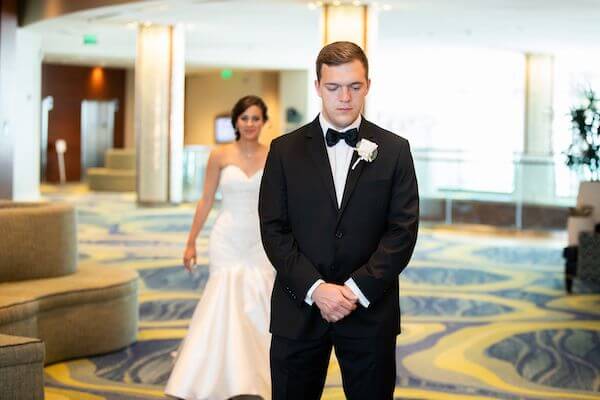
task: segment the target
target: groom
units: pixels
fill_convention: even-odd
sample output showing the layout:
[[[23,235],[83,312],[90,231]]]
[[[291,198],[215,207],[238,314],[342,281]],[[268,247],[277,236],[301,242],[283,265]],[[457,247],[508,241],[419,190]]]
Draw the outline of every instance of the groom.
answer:
[[[417,239],[419,204],[416,178],[408,141],[364,119],[361,113],[370,84],[367,58],[361,48],[351,42],[336,42],[322,48],[317,58],[315,87],[322,100],[322,112],[315,120],[293,132],[273,140],[261,182],[259,209],[262,240],[267,255],[277,272],[272,296],[270,329],[272,336],[270,355],[273,399],[319,400],[323,390],[332,346],[340,365],[344,389],[347,399],[392,399],[396,377],[395,354],[396,337],[400,332],[399,275],[410,259]]]

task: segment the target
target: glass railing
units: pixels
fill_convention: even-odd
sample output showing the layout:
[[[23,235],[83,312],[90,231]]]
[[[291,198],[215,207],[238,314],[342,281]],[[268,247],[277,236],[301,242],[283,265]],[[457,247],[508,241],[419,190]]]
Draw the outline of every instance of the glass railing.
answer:
[[[579,183],[577,176],[564,165],[561,157],[537,156],[518,154],[507,156],[488,154],[484,156],[477,156],[457,151],[416,150],[413,153],[421,197],[438,199],[455,198],[476,200],[559,206],[570,206],[574,204]]]
[[[456,200],[468,200],[509,203],[514,204],[516,208],[516,226],[520,226],[523,204],[565,207],[574,206],[579,183],[577,176],[566,167],[561,156],[552,157],[534,156],[520,154],[508,155],[487,154],[483,156],[474,155],[458,151],[445,151],[426,149],[412,149],[419,185],[420,198],[441,199],[446,201],[446,207],[451,209],[451,201]],[[196,201],[201,197],[206,163],[210,152],[211,146],[186,146],[184,152],[184,201]]]
[[[456,151],[417,150],[413,152],[421,199],[444,199],[445,211],[445,223],[452,223],[453,200],[466,200],[512,204],[515,208],[515,228],[523,228],[523,205],[566,207],[575,205],[579,181],[577,175],[565,166],[562,157],[538,156],[519,154],[508,156],[489,154],[484,157]]]
[[[194,145],[192,146],[185,146],[183,156],[183,195],[182,197],[184,202],[193,202],[198,201],[201,197],[204,184],[205,170],[211,148],[211,146]]]

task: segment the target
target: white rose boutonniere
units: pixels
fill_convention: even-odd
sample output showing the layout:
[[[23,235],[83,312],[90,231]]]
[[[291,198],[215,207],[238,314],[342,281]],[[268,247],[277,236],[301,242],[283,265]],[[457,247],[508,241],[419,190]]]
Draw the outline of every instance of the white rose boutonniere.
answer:
[[[357,153],[359,158],[355,162],[352,167],[352,170],[354,170],[358,163],[362,160],[367,161],[365,162],[370,162],[374,161],[377,156],[378,152],[378,145],[375,143],[365,139],[361,139],[357,144],[354,149]]]

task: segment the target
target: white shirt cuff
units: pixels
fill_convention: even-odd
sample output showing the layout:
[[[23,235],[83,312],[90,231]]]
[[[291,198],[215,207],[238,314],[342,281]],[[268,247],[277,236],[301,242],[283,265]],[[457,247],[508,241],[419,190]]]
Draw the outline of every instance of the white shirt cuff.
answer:
[[[322,279],[318,279],[310,288],[307,293],[305,298],[305,302],[309,305],[312,306],[314,302],[313,302],[312,298],[312,294],[321,283],[325,283],[326,282]]]
[[[359,303],[365,308],[367,308],[370,304],[369,300],[368,300],[352,278],[350,278],[345,282],[345,286],[346,286],[352,290],[352,291],[358,298]]]

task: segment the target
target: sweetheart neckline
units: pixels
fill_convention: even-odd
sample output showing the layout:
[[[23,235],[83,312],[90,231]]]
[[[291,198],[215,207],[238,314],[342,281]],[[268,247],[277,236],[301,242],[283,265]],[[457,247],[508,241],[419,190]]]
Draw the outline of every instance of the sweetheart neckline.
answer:
[[[248,180],[252,180],[259,172],[264,170],[264,167],[259,169],[255,171],[252,175],[248,176],[244,170],[239,166],[231,163],[232,164],[228,164],[223,167],[222,170],[224,170],[229,167],[234,167],[240,171],[245,177]]]

